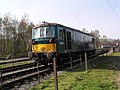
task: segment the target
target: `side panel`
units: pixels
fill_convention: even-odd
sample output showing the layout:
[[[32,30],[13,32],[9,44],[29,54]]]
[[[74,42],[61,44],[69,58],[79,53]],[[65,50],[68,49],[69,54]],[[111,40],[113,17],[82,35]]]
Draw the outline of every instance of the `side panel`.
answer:
[[[79,32],[73,30],[72,35],[72,43],[73,49],[72,47],[72,52],[79,52],[89,50],[94,50],[95,48],[94,44],[92,38],[93,40],[93,36],[92,36]]]
[[[58,26],[57,30],[58,32],[57,47],[58,53],[63,53],[74,52],[78,52],[90,50],[94,50],[94,44],[92,38],[94,37],[87,34],[77,31],[73,29],[68,28],[66,27]],[[61,36],[61,31],[62,33],[62,39]]]
[[[73,42],[74,40],[73,45],[74,45],[73,48],[74,53],[75,52],[79,52],[84,50],[83,41],[83,34],[79,32],[73,31],[73,37],[74,35]]]

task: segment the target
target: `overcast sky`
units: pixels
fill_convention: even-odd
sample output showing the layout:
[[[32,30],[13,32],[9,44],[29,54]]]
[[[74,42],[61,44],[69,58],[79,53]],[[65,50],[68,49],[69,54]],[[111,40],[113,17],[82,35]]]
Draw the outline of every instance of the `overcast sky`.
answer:
[[[33,22],[35,24],[43,21],[59,23],[73,28],[81,30],[84,28],[86,28],[89,32],[96,29],[99,30],[101,35],[105,35],[109,38],[113,38],[115,39],[120,38],[120,0],[108,0],[113,8],[111,8],[107,0],[5,0],[0,0],[0,13],[2,17],[5,13],[6,13],[10,12],[14,17],[14,15],[18,18],[16,19],[20,19],[23,15],[25,13],[29,15],[29,20]]]

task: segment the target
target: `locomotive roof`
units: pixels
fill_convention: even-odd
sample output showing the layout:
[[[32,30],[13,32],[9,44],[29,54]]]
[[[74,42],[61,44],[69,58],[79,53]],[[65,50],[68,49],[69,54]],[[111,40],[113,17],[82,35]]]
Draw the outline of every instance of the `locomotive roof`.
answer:
[[[83,33],[87,35],[93,36],[94,38],[94,36],[88,33],[83,32],[77,29],[76,29],[62,25],[63,24],[53,23],[43,23],[45,24],[41,24],[38,26],[33,27],[36,28],[46,26],[60,26],[71,29],[75,31]]]

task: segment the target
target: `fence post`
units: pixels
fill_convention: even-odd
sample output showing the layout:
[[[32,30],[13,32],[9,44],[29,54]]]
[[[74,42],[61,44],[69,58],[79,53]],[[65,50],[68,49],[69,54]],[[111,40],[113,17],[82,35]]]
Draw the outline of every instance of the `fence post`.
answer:
[[[80,54],[80,65],[82,65],[82,59]]]
[[[72,61],[72,57],[70,55],[70,57],[71,69],[72,71],[72,65],[73,67]]]
[[[39,72],[39,61],[37,61],[37,66],[38,78],[38,85],[40,83],[40,79]]]
[[[12,55],[12,66],[14,66],[13,57]]]
[[[87,54],[85,52],[85,62],[86,72],[88,70],[87,61]]]
[[[57,71],[57,67],[56,62],[57,60],[55,56],[53,59],[53,64],[54,76],[54,89],[57,90],[58,90],[58,82]]]
[[[3,85],[2,80],[2,71],[0,71],[0,78],[1,86],[1,90],[2,90],[2,83]]]

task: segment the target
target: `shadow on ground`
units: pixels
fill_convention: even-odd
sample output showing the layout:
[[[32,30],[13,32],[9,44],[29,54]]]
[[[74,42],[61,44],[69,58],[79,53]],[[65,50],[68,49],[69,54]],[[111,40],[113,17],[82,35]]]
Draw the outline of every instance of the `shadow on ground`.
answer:
[[[101,57],[97,58],[99,59],[91,60],[88,64],[88,68],[93,69],[102,69],[115,70],[120,71],[120,56],[103,56]]]

